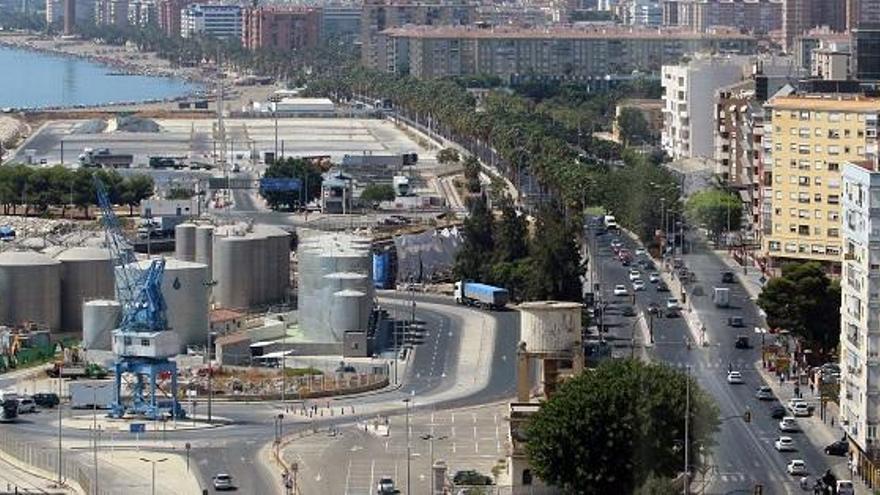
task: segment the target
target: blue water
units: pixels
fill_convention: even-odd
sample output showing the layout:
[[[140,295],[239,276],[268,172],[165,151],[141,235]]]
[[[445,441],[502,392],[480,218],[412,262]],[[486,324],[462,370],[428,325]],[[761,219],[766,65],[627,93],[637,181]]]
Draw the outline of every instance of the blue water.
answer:
[[[173,78],[145,76],[108,76],[117,69],[80,59],[46,54],[0,46],[0,107],[26,108],[91,105],[164,99],[183,95],[199,89],[197,85]]]

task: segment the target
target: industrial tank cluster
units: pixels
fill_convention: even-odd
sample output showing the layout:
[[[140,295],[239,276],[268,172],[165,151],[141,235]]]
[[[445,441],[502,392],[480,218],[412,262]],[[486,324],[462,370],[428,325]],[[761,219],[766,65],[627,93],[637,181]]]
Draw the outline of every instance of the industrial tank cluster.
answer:
[[[366,331],[373,304],[374,292],[372,271],[371,240],[362,237],[346,234],[315,233],[302,231],[298,252],[298,288],[299,326],[306,339],[312,342],[342,343],[346,331]]]

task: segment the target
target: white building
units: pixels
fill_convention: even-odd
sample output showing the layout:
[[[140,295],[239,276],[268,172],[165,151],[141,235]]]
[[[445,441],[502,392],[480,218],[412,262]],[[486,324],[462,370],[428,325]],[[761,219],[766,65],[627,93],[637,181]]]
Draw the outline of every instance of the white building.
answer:
[[[843,220],[844,260],[840,282],[842,295],[841,305],[840,366],[840,420],[850,444],[854,460],[861,468],[861,472],[874,473],[871,459],[880,454],[877,432],[880,422],[880,174],[877,170],[878,161],[858,163],[846,163],[843,168]]]
[[[241,6],[235,5],[203,4],[193,4],[181,10],[181,36],[185,38],[201,35],[211,36],[221,39],[241,39],[243,18]]]
[[[640,26],[660,26],[662,23],[662,8],[660,4],[657,0],[633,0],[629,3],[621,6],[623,20],[624,24]]]
[[[76,23],[92,23],[95,19],[95,0],[75,0],[75,13]],[[63,22],[64,18],[64,0],[46,0],[46,20],[48,24],[59,24]]]
[[[683,64],[662,66],[661,84],[664,90],[664,127],[661,141],[664,149],[673,159],[702,157],[711,158],[714,152],[714,97],[717,90],[742,80],[750,71],[752,62],[748,56],[724,56],[700,57]]]

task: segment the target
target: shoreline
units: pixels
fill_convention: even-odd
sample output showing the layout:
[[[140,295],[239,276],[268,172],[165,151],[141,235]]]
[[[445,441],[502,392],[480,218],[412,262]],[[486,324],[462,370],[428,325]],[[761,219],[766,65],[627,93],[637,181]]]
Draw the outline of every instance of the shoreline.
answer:
[[[77,39],[65,40],[32,33],[0,33],[0,47],[84,61],[96,64],[108,69],[107,75],[123,77],[129,76],[158,77],[170,79],[197,86],[177,96],[158,99],[144,99],[121,102],[107,102],[96,104],[63,105],[32,107],[17,107],[3,109],[4,113],[18,112],[25,113],[64,110],[77,110],[124,106],[170,103],[195,99],[209,99],[209,92],[206,88],[210,87],[211,81],[196,68],[182,69],[165,66],[168,62],[156,56],[155,52],[142,52],[118,46],[98,44],[91,40]],[[118,56],[103,55],[101,50],[121,54],[140,56],[142,61],[149,60],[154,63],[139,63],[135,60],[126,60]],[[66,43],[68,48],[81,47],[83,50],[64,49],[61,45]],[[164,65],[157,65],[158,60]]]

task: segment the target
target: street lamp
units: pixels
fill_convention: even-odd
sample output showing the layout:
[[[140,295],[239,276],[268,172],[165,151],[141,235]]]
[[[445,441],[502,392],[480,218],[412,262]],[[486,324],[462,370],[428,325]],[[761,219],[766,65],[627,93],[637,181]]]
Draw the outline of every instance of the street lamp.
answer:
[[[407,398],[402,400],[405,404],[406,412],[406,448],[407,456],[406,463],[407,495],[411,494],[411,453],[410,430],[410,407],[411,399]]]
[[[446,436],[435,436],[432,434],[425,434],[420,437],[424,440],[429,441],[430,458],[430,462],[428,470],[429,490],[429,495],[435,495],[433,475],[434,455],[434,441],[436,440],[440,441],[449,438]]]
[[[152,471],[151,482],[151,494],[156,495],[156,464],[164,462],[168,460],[168,457],[164,458],[153,460],[141,457],[140,460],[151,464]]]

